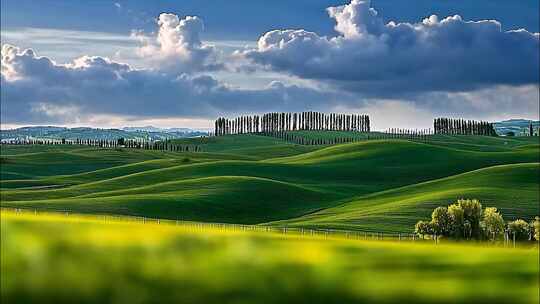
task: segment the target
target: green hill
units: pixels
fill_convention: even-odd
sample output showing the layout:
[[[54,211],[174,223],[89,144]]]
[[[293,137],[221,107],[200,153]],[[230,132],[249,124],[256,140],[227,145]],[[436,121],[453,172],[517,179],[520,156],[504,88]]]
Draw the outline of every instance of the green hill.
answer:
[[[359,197],[336,207],[330,208],[299,218],[288,221],[283,221],[272,224],[300,227],[346,229],[357,229],[365,231],[394,232],[409,232],[419,218],[428,218],[435,207],[444,206],[461,198],[475,198],[480,200],[484,206],[495,206],[509,219],[520,217],[531,221],[535,215],[539,214],[540,189],[538,183],[540,175],[540,163],[535,163],[504,165],[485,168],[454,176],[380,192]]]
[[[150,151],[126,149],[105,149],[75,146],[2,146],[1,189],[1,206],[69,210],[88,213],[105,213],[217,222],[287,225],[386,231],[409,231],[416,220],[429,216],[430,208],[436,205],[447,205],[457,198],[464,197],[482,199],[485,205],[500,207],[509,219],[519,216],[528,219],[538,214],[537,178],[540,146],[535,138],[499,138],[476,136],[434,136],[428,143],[403,140],[364,140],[354,143],[329,146],[304,146],[267,136],[249,135],[234,135],[220,137],[181,139],[179,143],[201,145],[204,152],[196,153]],[[337,135],[367,138],[366,134],[346,132],[298,131],[303,136],[326,138]]]

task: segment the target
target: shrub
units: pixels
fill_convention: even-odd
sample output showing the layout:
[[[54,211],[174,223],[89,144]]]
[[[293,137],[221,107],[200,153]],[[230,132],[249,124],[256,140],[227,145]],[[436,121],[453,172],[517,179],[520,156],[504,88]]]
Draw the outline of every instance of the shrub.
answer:
[[[508,229],[510,234],[510,238],[513,238],[515,233],[515,239],[518,240],[528,240],[529,238],[529,234],[530,230],[529,225],[525,220],[519,219],[508,224]]]

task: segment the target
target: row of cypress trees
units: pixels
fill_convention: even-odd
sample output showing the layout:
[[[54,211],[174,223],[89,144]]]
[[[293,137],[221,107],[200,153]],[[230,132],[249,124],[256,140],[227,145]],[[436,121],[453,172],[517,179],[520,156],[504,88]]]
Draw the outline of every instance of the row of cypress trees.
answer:
[[[202,150],[199,145],[180,145],[168,140],[160,141],[132,140],[127,140],[123,138],[120,138],[116,140],[106,140],[84,139],[38,139],[16,140],[5,142],[6,144],[19,145],[80,145],[104,148],[123,148],[121,147],[137,149],[160,151],[183,152],[201,152]]]
[[[370,132],[370,120],[368,115],[325,113],[309,111],[311,112],[291,113],[280,112],[268,113],[261,116],[257,115],[243,116],[231,119],[220,117],[215,122],[215,128],[214,135],[219,136],[233,134],[258,133],[264,133],[301,130],[323,130]]]
[[[443,118],[436,118],[434,121],[434,130],[435,134],[460,135],[475,135],[494,136],[498,136],[494,128],[492,123],[487,122],[483,121],[479,121],[459,119]]]

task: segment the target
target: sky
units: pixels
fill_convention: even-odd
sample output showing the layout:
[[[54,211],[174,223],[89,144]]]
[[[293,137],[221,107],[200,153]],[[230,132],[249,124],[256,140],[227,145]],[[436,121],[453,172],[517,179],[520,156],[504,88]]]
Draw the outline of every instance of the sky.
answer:
[[[277,111],[312,111],[369,114],[374,128],[380,131],[390,127],[411,128],[430,128],[434,117],[448,117],[494,121],[514,118],[539,119],[539,1],[475,0],[418,0],[413,2],[400,0],[344,1],[315,0],[279,1],[250,0],[118,1],[99,0],[79,1],[55,1],[1,0],[1,128],[31,125],[47,125],[108,127],[141,126],[211,128],[214,118]]]

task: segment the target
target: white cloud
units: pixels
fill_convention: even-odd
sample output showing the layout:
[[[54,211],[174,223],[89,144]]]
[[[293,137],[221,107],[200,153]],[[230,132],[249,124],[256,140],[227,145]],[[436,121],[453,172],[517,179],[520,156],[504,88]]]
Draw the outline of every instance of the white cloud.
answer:
[[[180,19],[177,15],[168,13],[161,13],[157,19],[158,29],[157,35],[149,36],[140,31],[133,31],[132,36],[138,39],[142,45],[138,50],[138,54],[142,57],[149,58],[156,62],[161,69],[171,70],[184,72],[217,70],[221,69],[225,66],[218,61],[219,54],[215,47],[202,42],[200,36],[204,29],[204,22],[198,17],[194,16],[190,16]]]
[[[311,79],[329,82],[344,89],[360,92],[371,97],[391,97],[437,91],[471,91],[489,86],[504,85],[522,85],[539,84],[539,34],[524,30],[502,31],[500,23],[492,20],[476,21],[465,21],[458,15],[439,20],[438,16],[432,16],[418,23],[402,23],[390,22],[385,25],[374,9],[370,8],[369,1],[352,0],[350,4],[329,8],[328,13],[336,22],[335,28],[339,35],[332,37],[326,37],[304,30],[273,30],[260,37],[257,48],[238,53],[254,62],[269,69]]]

